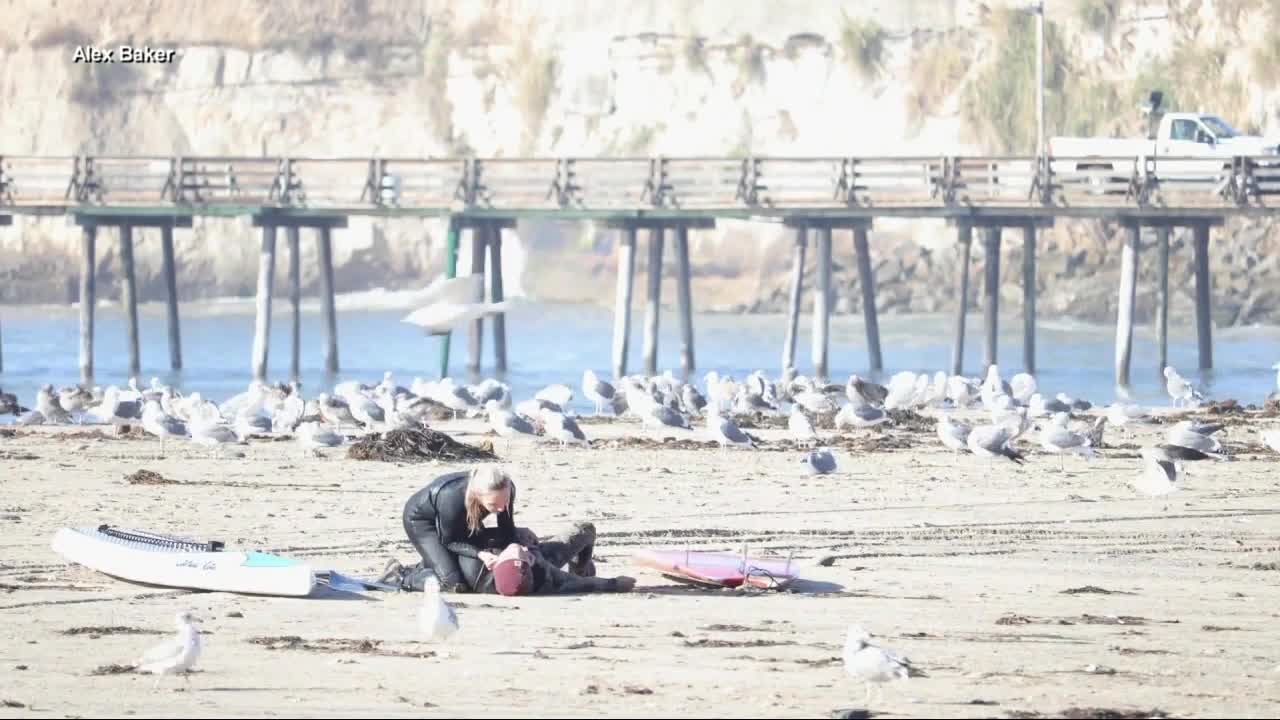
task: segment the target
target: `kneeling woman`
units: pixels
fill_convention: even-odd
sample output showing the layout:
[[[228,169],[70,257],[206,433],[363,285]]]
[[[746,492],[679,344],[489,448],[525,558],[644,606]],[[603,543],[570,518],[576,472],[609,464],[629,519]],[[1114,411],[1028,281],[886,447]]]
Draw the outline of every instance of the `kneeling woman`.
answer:
[[[402,573],[404,587],[420,590],[426,578],[433,573],[445,591],[467,591],[476,588],[488,568],[498,560],[495,553],[511,544],[536,544],[537,538],[526,529],[515,527],[513,515],[515,495],[514,484],[509,476],[494,465],[484,465],[469,471],[461,471],[441,476],[411,497],[404,508],[403,524],[409,539],[422,557],[420,564]],[[486,528],[481,524],[489,514],[496,514],[496,527]]]

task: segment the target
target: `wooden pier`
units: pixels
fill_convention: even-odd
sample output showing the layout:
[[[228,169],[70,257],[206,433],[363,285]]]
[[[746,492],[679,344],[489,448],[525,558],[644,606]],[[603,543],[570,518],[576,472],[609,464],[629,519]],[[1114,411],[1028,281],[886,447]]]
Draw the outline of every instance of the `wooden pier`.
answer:
[[[171,368],[182,366],[173,229],[190,227],[193,216],[249,216],[262,229],[255,342],[250,364],[255,378],[265,379],[278,228],[284,228],[289,249],[290,302],[293,310],[291,377],[300,372],[300,229],[315,230],[319,247],[324,366],[332,374],[339,368],[331,242],[350,216],[449,217],[447,276],[455,275],[460,233],[470,230],[473,274],[489,270],[491,300],[502,300],[501,237],[519,218],[602,219],[620,234],[612,371],[626,373],[637,237],[642,229],[650,241],[643,359],[646,372],[657,372],[661,276],[667,236],[675,259],[681,331],[680,366],[687,375],[694,370],[693,293],[689,256],[689,230],[714,227],[717,218],[783,222],[796,232],[788,320],[781,365],[794,367],[808,240],[813,238],[818,270],[814,285],[813,374],[828,374],[832,245],[851,232],[861,288],[869,370],[883,370],[875,294],[872,232],[876,218],[941,218],[955,226],[960,260],[957,278],[958,302],[951,371],[962,372],[972,230],[981,230],[987,270],[983,285],[985,364],[997,363],[999,315],[999,252],[1005,228],[1023,231],[1023,366],[1035,372],[1036,234],[1060,217],[1106,219],[1126,226],[1116,341],[1116,382],[1128,383],[1138,247],[1142,227],[1156,228],[1161,269],[1156,320],[1162,365],[1166,360],[1168,229],[1188,226],[1194,234],[1196,309],[1200,367],[1212,368],[1210,273],[1208,263],[1209,230],[1231,216],[1280,214],[1280,158],[1083,158],[983,157],[511,158],[489,159],[23,156],[0,156],[0,225],[17,215],[70,216],[84,229],[80,284],[82,382],[92,382],[97,228],[116,228],[120,238],[132,376],[139,374],[134,229],[159,228],[167,294]],[[483,319],[472,324],[467,367],[476,372],[481,366]],[[493,318],[496,370],[508,366],[504,319]],[[448,373],[449,342],[445,339],[441,370]]]

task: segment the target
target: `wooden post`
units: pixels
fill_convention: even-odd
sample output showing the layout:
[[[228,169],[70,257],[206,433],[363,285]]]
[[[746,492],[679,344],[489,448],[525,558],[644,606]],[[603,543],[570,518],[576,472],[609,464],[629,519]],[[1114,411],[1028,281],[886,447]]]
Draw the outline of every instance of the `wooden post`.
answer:
[[[179,304],[176,284],[176,268],[173,238],[173,225],[162,225],[161,230],[161,236],[163,267],[167,291],[167,322],[171,370],[181,370],[183,365],[182,359],[181,340],[179,318]]]
[[[1035,353],[1036,337],[1036,296],[1037,292],[1036,251],[1036,229],[1035,224],[1029,223],[1023,227],[1024,240],[1023,257],[1023,318],[1024,322],[1023,341],[1024,368],[1026,373],[1034,375],[1036,371]]]
[[[628,225],[622,232],[618,246],[617,275],[612,355],[614,376],[615,380],[622,378],[626,373],[630,326],[630,312],[633,294],[635,255],[637,232],[634,226]]]
[[[645,372],[650,376],[657,375],[657,361],[659,326],[661,306],[661,287],[664,237],[664,228],[660,225],[655,225],[650,228],[650,236],[648,260],[648,300],[646,310],[646,323],[643,349]]]
[[[868,231],[866,226],[861,225],[854,228],[854,240],[860,284],[862,289],[862,302],[869,357],[870,368],[874,373],[883,370],[883,366],[876,303],[875,280],[871,264],[868,241]]]
[[[97,225],[87,224],[83,226],[83,237],[80,270],[80,286],[79,290],[80,312],[80,382],[87,387],[92,385],[94,366],[94,319],[96,300],[96,259],[95,255],[96,235]]]
[[[691,273],[688,242],[688,229],[686,225],[680,224],[675,227],[675,236],[677,267],[677,285],[679,308],[681,320],[681,366],[687,380],[695,368],[691,291]]]
[[[805,260],[807,245],[807,228],[800,226],[795,229],[795,242],[793,254],[793,272],[789,298],[788,321],[784,343],[782,362],[783,371],[794,368],[803,286]]]
[[[1168,265],[1170,228],[1166,225],[1157,227],[1157,254],[1158,292],[1156,311],[1156,327],[1159,361],[1157,368],[1162,371],[1168,364],[1167,360],[1168,298]]]
[[[328,374],[338,373],[339,363],[333,262],[332,253],[332,228],[326,225],[319,227],[319,250],[322,310],[325,333],[325,369]]]
[[[955,318],[951,368],[952,375],[962,374],[964,349],[966,316],[968,304],[969,280],[969,265],[972,235],[972,229],[970,225],[962,223],[957,226],[957,246],[959,257],[957,269],[957,309]]]
[[[1126,388],[1130,383],[1130,366],[1132,351],[1132,341],[1134,310],[1138,265],[1138,251],[1141,226],[1135,222],[1126,226],[1126,235],[1122,253],[1122,258],[1116,332],[1115,369],[1116,384]]]
[[[1001,227],[988,227],[984,229],[985,251],[984,316],[985,343],[984,370],[997,363],[1000,266]]]
[[[290,225],[286,231],[289,250],[289,264],[288,269],[290,281],[291,333],[290,379],[295,382],[300,379],[301,327],[300,307],[301,297],[300,236],[300,229],[295,225]]]
[[[447,246],[445,272],[445,277],[451,279],[456,277],[458,248],[459,244],[460,220],[455,216],[450,216],[447,234]],[[444,337],[441,346],[441,361],[440,378],[448,377],[448,372],[451,338],[451,333],[447,333]]]
[[[272,295],[275,264],[276,227],[272,225],[263,225],[256,296],[256,317],[253,347],[253,378],[260,382],[266,382],[268,362]]]
[[[490,300],[495,303],[502,302],[504,298],[504,291],[501,264],[502,226],[498,223],[492,223],[489,227],[488,243],[490,276]],[[493,326],[495,361],[495,368],[498,373],[505,373],[507,369],[507,353],[505,329],[505,315],[497,312],[493,317]]]
[[[815,378],[824,381],[828,378],[829,339],[832,246],[831,229],[828,225],[817,228],[817,280],[814,297],[813,310],[813,331],[811,352],[813,360]]]
[[[137,378],[140,374],[140,357],[137,303],[136,275],[133,248],[132,226],[123,223],[119,227],[121,247],[121,260],[123,271],[122,299],[126,311],[129,361],[129,378]]]
[[[473,302],[484,303],[485,291],[483,279],[485,268],[485,250],[487,242],[487,223],[481,223],[470,225],[469,231],[471,238],[471,275],[477,275],[481,276],[481,282],[477,284],[476,295],[472,298]],[[479,373],[482,362],[482,337],[484,321],[482,316],[474,319],[471,324],[471,329],[469,337],[468,370],[472,373]]]
[[[1201,370],[1213,368],[1212,351],[1211,279],[1209,264],[1209,251],[1210,229],[1208,223],[1200,223],[1194,226],[1194,252],[1196,287],[1196,311],[1199,365]]]

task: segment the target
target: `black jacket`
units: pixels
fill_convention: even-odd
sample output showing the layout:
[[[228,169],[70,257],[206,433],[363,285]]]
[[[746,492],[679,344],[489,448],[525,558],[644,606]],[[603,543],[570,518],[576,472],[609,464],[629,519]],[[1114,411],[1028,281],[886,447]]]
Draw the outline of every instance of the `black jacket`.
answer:
[[[458,556],[476,558],[480,550],[499,552],[508,545],[515,542],[515,527],[513,515],[516,492],[513,483],[507,508],[497,514],[497,528],[483,528],[474,535],[467,530],[465,497],[470,471],[461,471],[441,476],[410,498],[406,508],[407,519],[417,523],[429,523],[434,525],[439,540],[446,549]],[[482,510],[481,521],[489,512]]]

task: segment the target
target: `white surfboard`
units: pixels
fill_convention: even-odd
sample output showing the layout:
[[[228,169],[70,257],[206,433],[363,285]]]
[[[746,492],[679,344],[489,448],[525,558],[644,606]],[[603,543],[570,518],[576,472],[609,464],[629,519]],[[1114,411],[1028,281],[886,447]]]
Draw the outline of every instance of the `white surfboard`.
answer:
[[[227,551],[220,542],[204,542],[154,534],[146,531],[103,526],[96,528],[63,528],[56,533],[52,543],[52,549],[70,561],[127,581],[165,587],[279,596],[305,596],[311,593],[315,580],[311,566],[295,560],[257,551]]]

